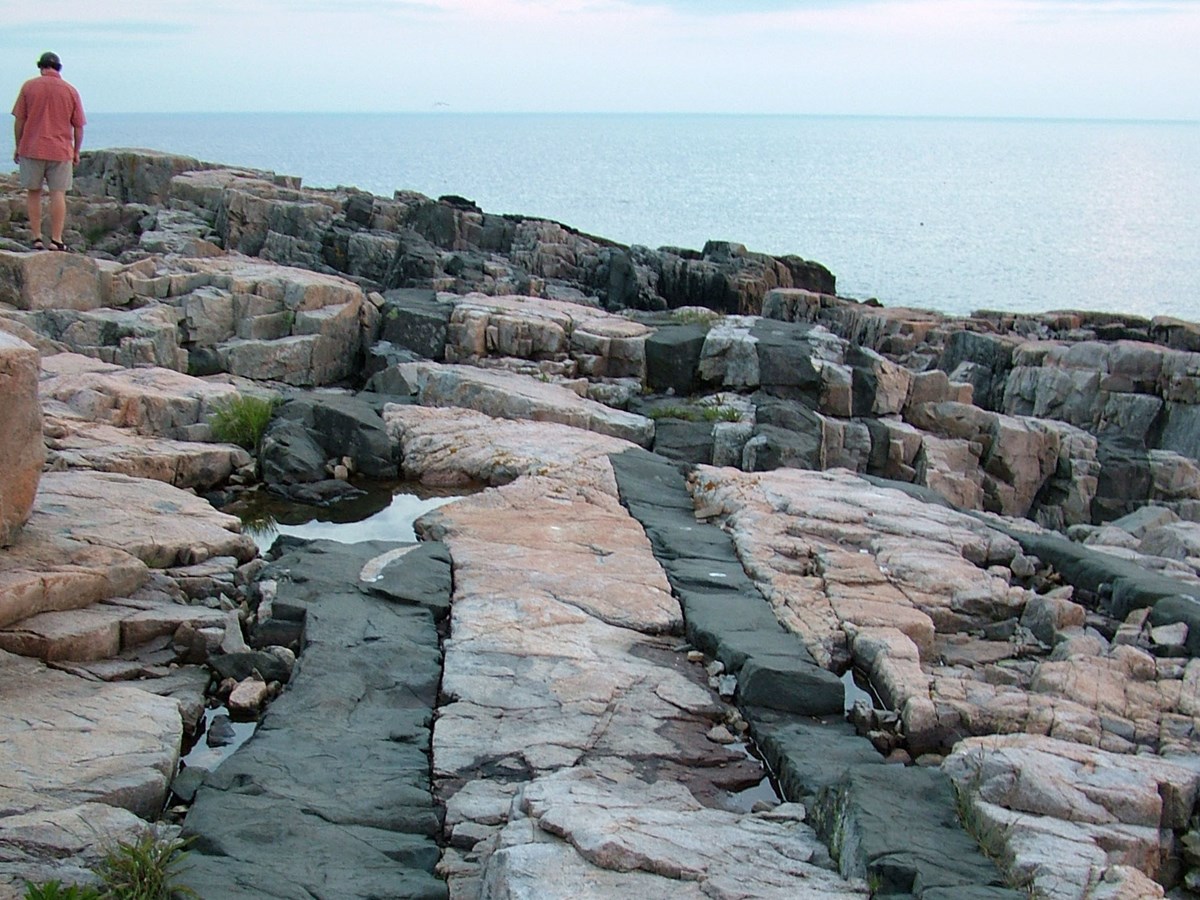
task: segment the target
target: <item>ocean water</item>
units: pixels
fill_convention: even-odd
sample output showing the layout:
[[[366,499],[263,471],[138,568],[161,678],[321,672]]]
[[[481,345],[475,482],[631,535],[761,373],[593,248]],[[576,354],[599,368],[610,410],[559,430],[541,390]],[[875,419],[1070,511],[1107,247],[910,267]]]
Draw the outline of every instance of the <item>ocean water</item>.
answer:
[[[147,147],[300,176],[309,187],[351,185],[388,197],[396,189],[466,196],[487,211],[545,217],[621,243],[699,248],[709,239],[732,240],[753,250],[816,259],[835,272],[840,295],[961,314],[982,308],[1027,311],[1078,308],[1200,319],[1200,123],[768,116],[431,114],[92,114],[85,136],[85,147]]]

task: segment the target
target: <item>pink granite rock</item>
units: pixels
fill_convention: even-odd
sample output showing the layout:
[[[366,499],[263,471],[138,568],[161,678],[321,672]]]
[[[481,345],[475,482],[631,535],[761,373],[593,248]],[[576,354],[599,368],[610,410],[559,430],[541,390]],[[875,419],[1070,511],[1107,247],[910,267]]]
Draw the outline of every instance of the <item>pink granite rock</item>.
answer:
[[[0,547],[11,544],[31,513],[46,452],[42,436],[42,416],[38,395],[38,353],[34,348],[4,332],[0,332],[0,424],[0,457],[3,461],[0,471]]]

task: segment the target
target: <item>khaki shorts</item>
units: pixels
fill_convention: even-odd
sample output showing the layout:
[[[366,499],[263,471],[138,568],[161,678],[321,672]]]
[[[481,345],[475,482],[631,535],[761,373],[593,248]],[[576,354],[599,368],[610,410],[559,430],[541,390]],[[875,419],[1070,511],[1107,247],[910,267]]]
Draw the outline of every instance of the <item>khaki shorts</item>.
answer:
[[[19,161],[19,176],[21,188],[27,190],[41,190],[44,181],[51,191],[68,191],[73,185],[73,165],[71,161],[52,161],[21,157]]]

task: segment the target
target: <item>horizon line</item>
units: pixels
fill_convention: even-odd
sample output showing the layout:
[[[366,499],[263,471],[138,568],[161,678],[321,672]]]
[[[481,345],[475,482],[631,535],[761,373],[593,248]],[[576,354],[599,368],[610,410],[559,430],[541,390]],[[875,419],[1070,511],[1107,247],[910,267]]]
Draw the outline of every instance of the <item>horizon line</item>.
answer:
[[[355,111],[333,110],[112,110],[90,111],[88,115],[205,116],[269,116],[300,115],[345,117],[364,116],[402,116],[411,115],[434,116],[540,116],[551,117],[606,116],[769,118],[860,119],[963,121],[1059,122],[1200,125],[1200,118],[1184,118],[1117,116],[995,114],[895,113],[747,112],[713,111],[540,111],[518,110],[458,110],[446,108],[426,109]]]

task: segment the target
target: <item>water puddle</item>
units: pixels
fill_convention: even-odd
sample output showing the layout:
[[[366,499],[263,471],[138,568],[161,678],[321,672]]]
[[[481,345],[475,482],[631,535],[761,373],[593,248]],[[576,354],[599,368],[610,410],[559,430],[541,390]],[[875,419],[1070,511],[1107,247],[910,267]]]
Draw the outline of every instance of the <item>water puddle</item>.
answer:
[[[746,813],[753,811],[755,805],[762,801],[773,807],[783,802],[783,797],[776,780],[770,771],[765,761],[750,742],[739,742],[729,746],[731,750],[740,750],[748,760],[752,760],[760,765],[764,773],[762,780],[756,784],[743,790],[731,793],[729,799],[729,807],[732,811]]]
[[[862,699],[873,709],[883,709],[882,705],[874,693],[866,676],[853,667],[846,670],[841,677],[844,687],[844,710],[848,714],[857,700]]]
[[[253,734],[257,726],[257,721],[238,721],[231,718],[226,707],[219,706],[206,710],[197,732],[198,736],[194,745],[180,760],[180,769],[193,767],[211,770],[246,742]],[[210,739],[216,742],[218,733],[222,735],[219,742],[215,746],[209,743]]]
[[[358,485],[364,494],[327,506],[315,506],[285,501],[263,492],[256,492],[225,507],[222,511],[241,517],[244,532],[254,539],[261,553],[266,553],[280,535],[354,543],[373,540],[415,542],[414,521],[423,514],[473,492],[473,488],[433,489],[408,482],[369,482]],[[180,771],[191,768],[212,770],[251,738],[259,724],[256,720],[234,720],[223,705],[205,710],[194,744],[180,759]]]
[[[370,482],[355,485],[364,490],[364,494],[326,506],[315,506],[285,501],[263,492],[229,505],[222,510],[242,519],[244,532],[255,540],[261,553],[265,553],[279,535],[353,543],[373,540],[411,542],[418,540],[412,524],[421,515],[473,492],[473,488],[436,489],[409,482]]]

